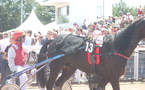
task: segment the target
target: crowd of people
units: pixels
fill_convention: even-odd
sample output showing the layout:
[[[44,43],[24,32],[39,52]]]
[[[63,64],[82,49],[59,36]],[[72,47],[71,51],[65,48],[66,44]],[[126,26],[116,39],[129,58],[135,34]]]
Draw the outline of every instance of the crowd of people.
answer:
[[[43,45],[49,40],[55,39],[58,35],[63,34],[70,34],[79,35],[83,37],[87,37],[91,39],[92,39],[96,38],[100,40],[104,39],[101,37],[107,34],[116,34],[122,31],[122,28],[125,28],[127,24],[128,25],[132,23],[137,20],[130,14],[132,13],[127,13],[126,16],[123,12],[121,17],[116,17],[108,16],[108,18],[104,20],[100,17],[96,17],[96,20],[93,22],[89,24],[88,24],[86,19],[85,18],[81,25],[77,25],[79,24],[75,23],[67,28],[59,27],[58,29],[48,30],[47,34],[46,35],[42,35],[41,32],[35,33],[30,30],[25,31],[21,31],[17,30],[16,31],[0,33],[0,63],[1,81],[2,81],[6,75],[8,75],[13,72],[18,72],[24,69],[26,65],[27,52],[25,51],[24,47],[31,46],[41,46]],[[26,81],[27,77],[26,74],[24,74],[20,76],[20,84],[21,86],[23,82]],[[139,11],[138,18],[141,18],[145,16],[143,14],[142,16],[141,8]],[[80,77],[78,78],[77,79],[78,75],[76,75],[77,82],[80,83],[81,81]],[[27,85],[24,85],[22,89],[23,90],[27,90]],[[80,71],[76,71],[79,72],[79,76],[81,74]],[[97,42],[100,43],[102,42]]]

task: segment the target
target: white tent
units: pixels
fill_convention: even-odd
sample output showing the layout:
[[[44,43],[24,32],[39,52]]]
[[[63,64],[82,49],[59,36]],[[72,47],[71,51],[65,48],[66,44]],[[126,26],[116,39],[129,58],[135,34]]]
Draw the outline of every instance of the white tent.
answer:
[[[57,22],[53,22],[49,23],[45,25],[44,26],[45,30],[51,30],[59,28],[58,27],[56,23]]]
[[[35,10],[32,10],[30,15],[29,16],[25,21],[25,22],[15,29],[20,30],[33,30],[31,31],[36,33],[40,31],[40,32],[44,32],[43,31],[44,26],[37,17],[34,11]]]

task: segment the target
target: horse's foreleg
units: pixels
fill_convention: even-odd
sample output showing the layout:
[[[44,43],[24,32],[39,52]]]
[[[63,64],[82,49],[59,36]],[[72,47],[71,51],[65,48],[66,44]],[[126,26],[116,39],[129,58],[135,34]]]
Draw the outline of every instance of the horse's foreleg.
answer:
[[[109,81],[110,80],[106,77],[102,77],[102,78],[99,84],[96,89],[97,90],[105,90],[105,87]]]
[[[71,76],[72,75],[73,75],[76,70],[76,68],[71,66],[65,66],[67,67],[63,68],[61,76],[60,76],[56,82],[56,86],[60,86],[62,88],[63,85],[65,81],[67,81]]]
[[[46,90],[52,90],[53,87],[57,77],[58,77],[58,75],[63,67],[64,64],[63,61],[59,60],[56,60],[50,63],[50,71],[49,78],[47,82],[46,88],[48,89]]]
[[[110,82],[112,86],[113,90],[120,90],[119,81],[119,77],[112,77],[111,81]]]

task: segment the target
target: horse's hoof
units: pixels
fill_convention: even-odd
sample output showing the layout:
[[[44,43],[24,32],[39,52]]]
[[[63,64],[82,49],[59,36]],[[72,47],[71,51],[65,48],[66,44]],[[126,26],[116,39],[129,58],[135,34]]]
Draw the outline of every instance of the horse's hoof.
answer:
[[[53,90],[60,90],[62,89],[58,86],[56,87],[54,87]]]
[[[60,90],[62,89],[58,86],[54,85],[53,89],[51,90]]]
[[[102,87],[98,87],[92,90],[106,90],[102,88]]]

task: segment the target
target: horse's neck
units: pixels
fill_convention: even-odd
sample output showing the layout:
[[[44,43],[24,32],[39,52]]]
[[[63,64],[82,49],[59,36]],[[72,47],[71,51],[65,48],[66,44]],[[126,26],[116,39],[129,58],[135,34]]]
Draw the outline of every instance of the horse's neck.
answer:
[[[137,46],[139,42],[141,39],[142,38],[135,38],[131,39],[129,47],[126,49],[125,54],[128,56],[130,56],[134,50]],[[139,37],[137,35],[135,36],[131,36],[134,37]]]
[[[130,43],[128,48],[127,49],[125,53],[130,56],[134,50],[137,46],[140,40],[144,38],[145,38],[144,35],[145,29],[144,31],[145,27],[145,20],[142,19],[138,21],[134,24],[134,27],[129,31],[132,32],[131,37]]]
[[[138,43],[141,39],[140,35],[139,34],[139,30],[133,30],[135,31],[127,30],[129,31],[124,31],[121,33],[119,34],[121,34],[119,38],[116,38],[119,39],[120,37],[120,40],[117,40],[118,44],[119,44],[120,41],[120,44],[118,48],[120,48],[117,50],[123,52],[121,53],[127,56],[130,56],[138,44]]]

